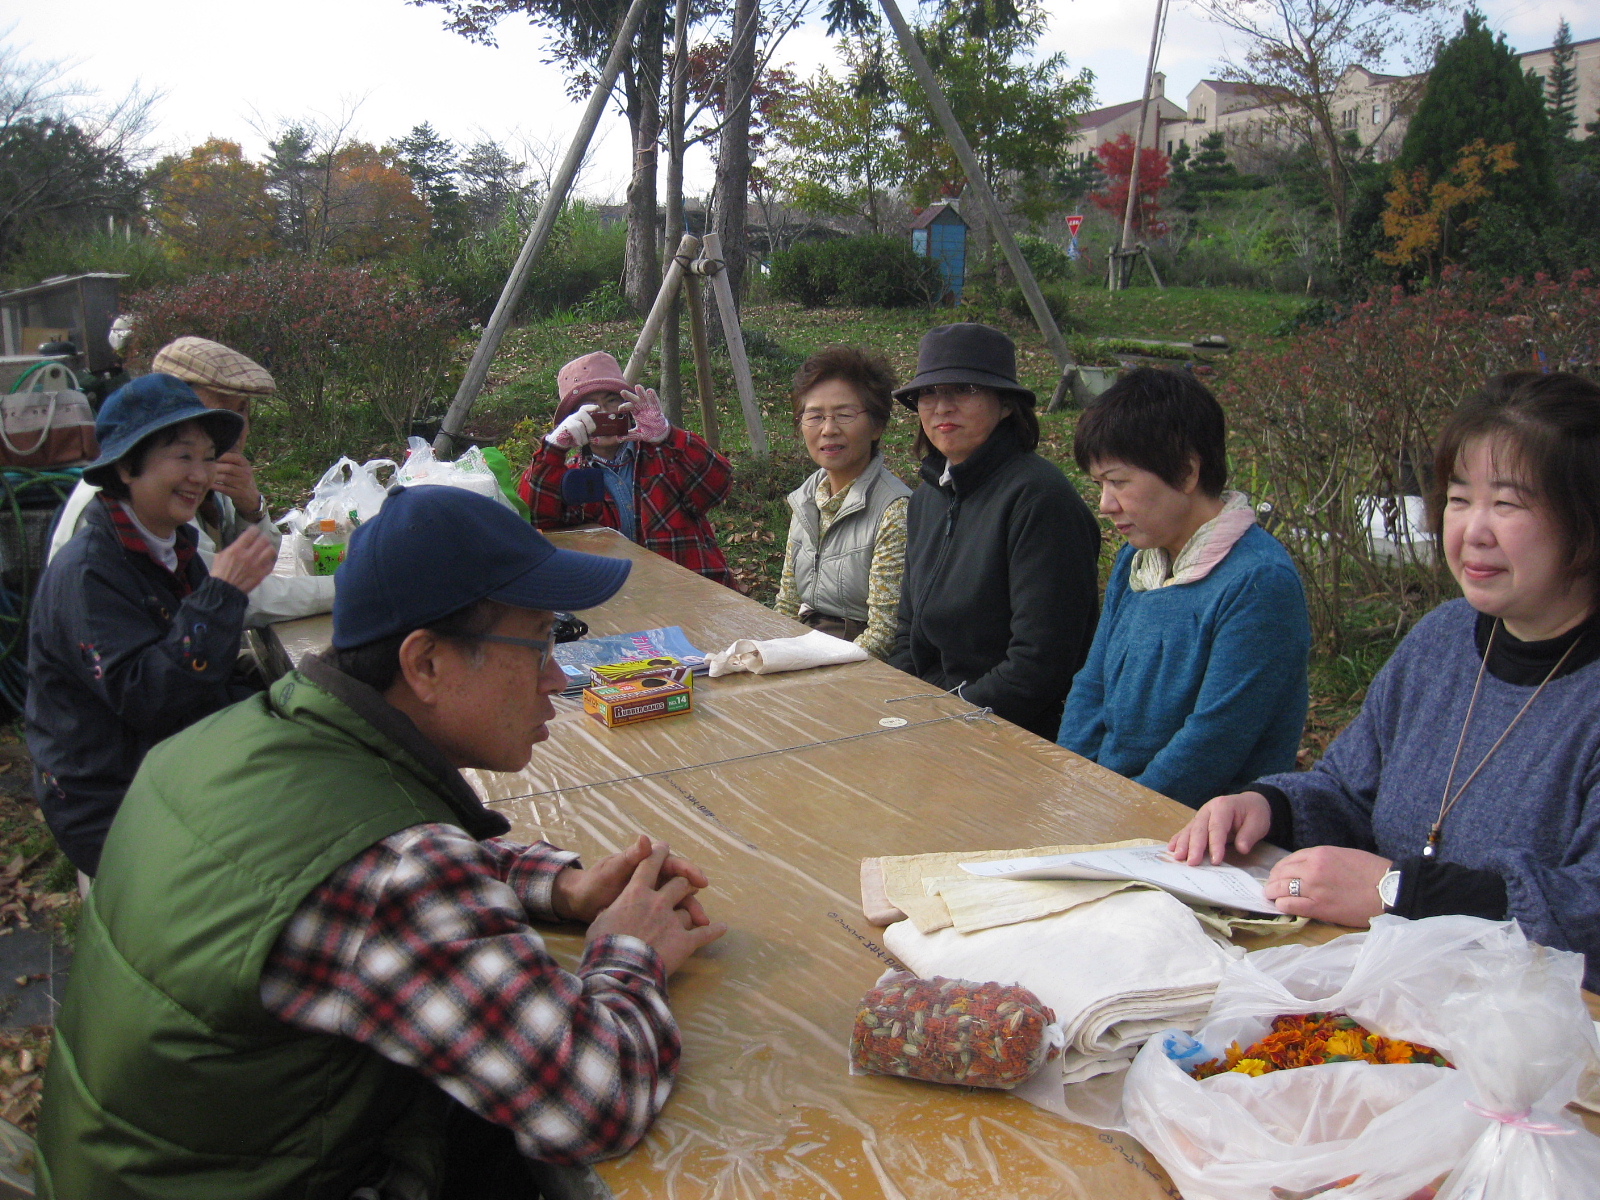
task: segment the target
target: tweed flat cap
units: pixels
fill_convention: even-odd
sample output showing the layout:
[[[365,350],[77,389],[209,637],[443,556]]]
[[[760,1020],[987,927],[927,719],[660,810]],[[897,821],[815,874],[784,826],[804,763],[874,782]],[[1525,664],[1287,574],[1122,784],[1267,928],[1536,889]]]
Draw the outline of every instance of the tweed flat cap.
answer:
[[[197,337],[184,336],[159,349],[152,361],[151,372],[169,374],[192,385],[245,395],[268,395],[276,392],[276,384],[270,373],[249,357],[220,343]]]

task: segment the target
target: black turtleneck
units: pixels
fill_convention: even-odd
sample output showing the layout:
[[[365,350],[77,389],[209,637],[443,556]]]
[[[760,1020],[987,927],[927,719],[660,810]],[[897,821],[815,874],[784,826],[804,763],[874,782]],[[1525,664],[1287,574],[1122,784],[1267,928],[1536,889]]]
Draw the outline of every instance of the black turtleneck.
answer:
[[[1521,641],[1502,624],[1493,638],[1493,646],[1486,665],[1487,672],[1503,682],[1517,686],[1537,686],[1549,678],[1562,678],[1600,658],[1600,610],[1571,630],[1554,638],[1536,641]],[[1487,650],[1496,619],[1480,613],[1475,624],[1475,639],[1480,656]],[[1561,666],[1555,676],[1550,675],[1559,662]]]

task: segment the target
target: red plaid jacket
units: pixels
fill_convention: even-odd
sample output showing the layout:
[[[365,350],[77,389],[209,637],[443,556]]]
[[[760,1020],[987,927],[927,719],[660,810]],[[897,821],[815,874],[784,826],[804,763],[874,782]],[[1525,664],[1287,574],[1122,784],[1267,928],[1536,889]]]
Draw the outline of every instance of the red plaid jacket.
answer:
[[[706,513],[727,498],[733,473],[729,461],[695,434],[674,426],[661,444],[637,443],[634,479],[640,544],[731,588],[735,585]],[[548,529],[596,523],[620,530],[621,524],[614,502],[608,494],[602,503],[571,506],[562,502],[562,481],[569,467],[565,452],[542,441],[519,484],[519,493],[530,509],[536,527]],[[576,465],[590,466],[591,453],[585,447]]]

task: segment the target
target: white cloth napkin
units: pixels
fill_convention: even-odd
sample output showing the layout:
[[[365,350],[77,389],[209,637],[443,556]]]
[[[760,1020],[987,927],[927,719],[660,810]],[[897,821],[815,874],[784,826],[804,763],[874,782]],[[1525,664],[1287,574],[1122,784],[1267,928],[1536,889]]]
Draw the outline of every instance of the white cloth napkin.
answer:
[[[907,919],[884,930],[883,944],[916,974],[1027,986],[1053,1010],[1064,1031],[1067,1044],[1060,1060],[1046,1066],[1050,1081],[1075,1082],[1125,1067],[1138,1047],[1155,1032],[1172,1027],[1193,1030],[1203,1020],[1225,968],[1241,951],[1225,947],[1206,933],[1185,904],[1163,891],[1126,890],[1045,918],[965,933],[949,927],[924,935]]]
[[[713,678],[742,671],[758,674],[773,673],[866,660],[868,652],[854,643],[834,637],[820,630],[813,630],[798,637],[762,640],[740,639],[724,650],[708,655],[709,675]]]

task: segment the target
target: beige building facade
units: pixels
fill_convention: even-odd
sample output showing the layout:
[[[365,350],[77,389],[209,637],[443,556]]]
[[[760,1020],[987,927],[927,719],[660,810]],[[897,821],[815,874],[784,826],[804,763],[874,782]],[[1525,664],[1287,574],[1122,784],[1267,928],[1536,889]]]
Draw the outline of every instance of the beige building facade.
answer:
[[[1146,122],[1141,145],[1155,145],[1170,157],[1185,143],[1191,148],[1219,129],[1225,136],[1231,160],[1246,172],[1262,166],[1265,160],[1293,146],[1299,136],[1270,94],[1237,82],[1207,79],[1192,88],[1182,109],[1164,96],[1165,78],[1158,73],[1153,88],[1156,98]],[[1426,76],[1393,76],[1353,66],[1338,82],[1332,108],[1340,133],[1349,133],[1380,162],[1393,159],[1398,153]],[[1079,133],[1070,151],[1081,156],[1126,133],[1132,135],[1139,124],[1140,102],[1136,100],[1095,110],[1079,118]],[[1573,43],[1578,84],[1575,137],[1585,138],[1584,124],[1600,119],[1600,42],[1599,38]],[[1523,67],[1547,78],[1554,61],[1552,47],[1521,54]]]

